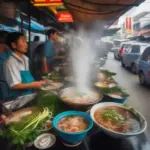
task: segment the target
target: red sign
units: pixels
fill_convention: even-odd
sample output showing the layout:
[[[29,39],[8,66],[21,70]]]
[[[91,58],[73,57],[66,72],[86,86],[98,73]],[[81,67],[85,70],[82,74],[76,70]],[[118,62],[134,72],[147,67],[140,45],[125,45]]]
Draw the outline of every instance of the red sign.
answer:
[[[38,3],[62,3],[62,0],[32,0],[33,2]]]
[[[127,32],[131,32],[132,30],[132,18],[131,17],[127,17],[125,23],[126,30]]]
[[[62,3],[62,0],[32,0],[34,4],[49,4],[58,3]]]
[[[58,12],[57,15],[57,19],[58,21],[63,23],[66,22],[73,22],[73,19],[72,15],[68,12]]]

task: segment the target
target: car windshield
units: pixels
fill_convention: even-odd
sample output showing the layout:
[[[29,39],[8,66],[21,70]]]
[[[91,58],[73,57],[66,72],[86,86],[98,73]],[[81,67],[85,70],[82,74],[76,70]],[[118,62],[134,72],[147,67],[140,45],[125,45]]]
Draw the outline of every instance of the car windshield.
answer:
[[[141,53],[143,53],[145,49],[147,46],[148,45],[141,45],[140,52]]]

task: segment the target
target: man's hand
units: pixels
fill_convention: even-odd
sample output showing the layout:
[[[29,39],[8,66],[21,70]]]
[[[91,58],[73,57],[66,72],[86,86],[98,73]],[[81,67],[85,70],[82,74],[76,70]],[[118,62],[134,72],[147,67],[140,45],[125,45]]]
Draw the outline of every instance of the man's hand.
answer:
[[[31,89],[39,89],[43,86],[42,85],[46,83],[46,82],[42,80],[43,81],[37,81],[30,83],[23,84],[23,83],[18,84],[12,87],[13,90],[18,90]]]
[[[31,83],[33,88],[38,89],[40,89],[42,86],[43,85],[47,82],[45,81],[41,80],[43,81],[38,81]]]

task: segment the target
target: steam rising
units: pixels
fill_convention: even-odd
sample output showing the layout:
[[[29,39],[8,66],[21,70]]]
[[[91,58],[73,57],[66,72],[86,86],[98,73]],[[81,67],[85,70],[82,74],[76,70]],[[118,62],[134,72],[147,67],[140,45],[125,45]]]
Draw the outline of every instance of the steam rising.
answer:
[[[73,39],[73,44],[71,48],[71,55],[73,68],[73,72],[77,89],[81,92],[87,92],[87,91],[89,88],[91,80],[90,73],[91,75],[91,68],[93,63],[94,57],[94,53],[92,47],[92,42],[90,38],[88,33],[84,30],[83,29],[78,31]]]
[[[96,21],[91,23],[85,24],[80,24],[80,28],[76,31],[72,33],[71,52],[71,54],[70,52],[72,62],[73,76],[75,79],[76,86],[78,91],[81,92],[87,92],[87,91],[90,87],[92,82],[91,82],[93,77],[96,72],[95,67],[95,62],[98,62],[100,65],[100,58],[105,57],[106,51],[105,53],[106,48],[104,44],[101,42],[101,38],[104,31],[104,28],[105,22]],[[96,44],[96,39],[98,42],[97,46]]]

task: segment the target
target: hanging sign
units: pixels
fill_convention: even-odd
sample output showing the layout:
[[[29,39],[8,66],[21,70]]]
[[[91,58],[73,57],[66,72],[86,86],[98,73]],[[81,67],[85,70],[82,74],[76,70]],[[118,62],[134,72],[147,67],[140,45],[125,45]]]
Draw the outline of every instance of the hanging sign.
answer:
[[[71,14],[72,13],[66,12],[58,12],[57,15],[57,20],[60,22],[65,23],[69,22],[73,22],[73,18]]]
[[[44,6],[57,5],[62,5],[62,0],[32,0],[32,2],[34,5],[35,6]]]
[[[131,33],[132,31],[132,18],[130,17],[126,17],[125,24],[126,31],[127,33]]]

